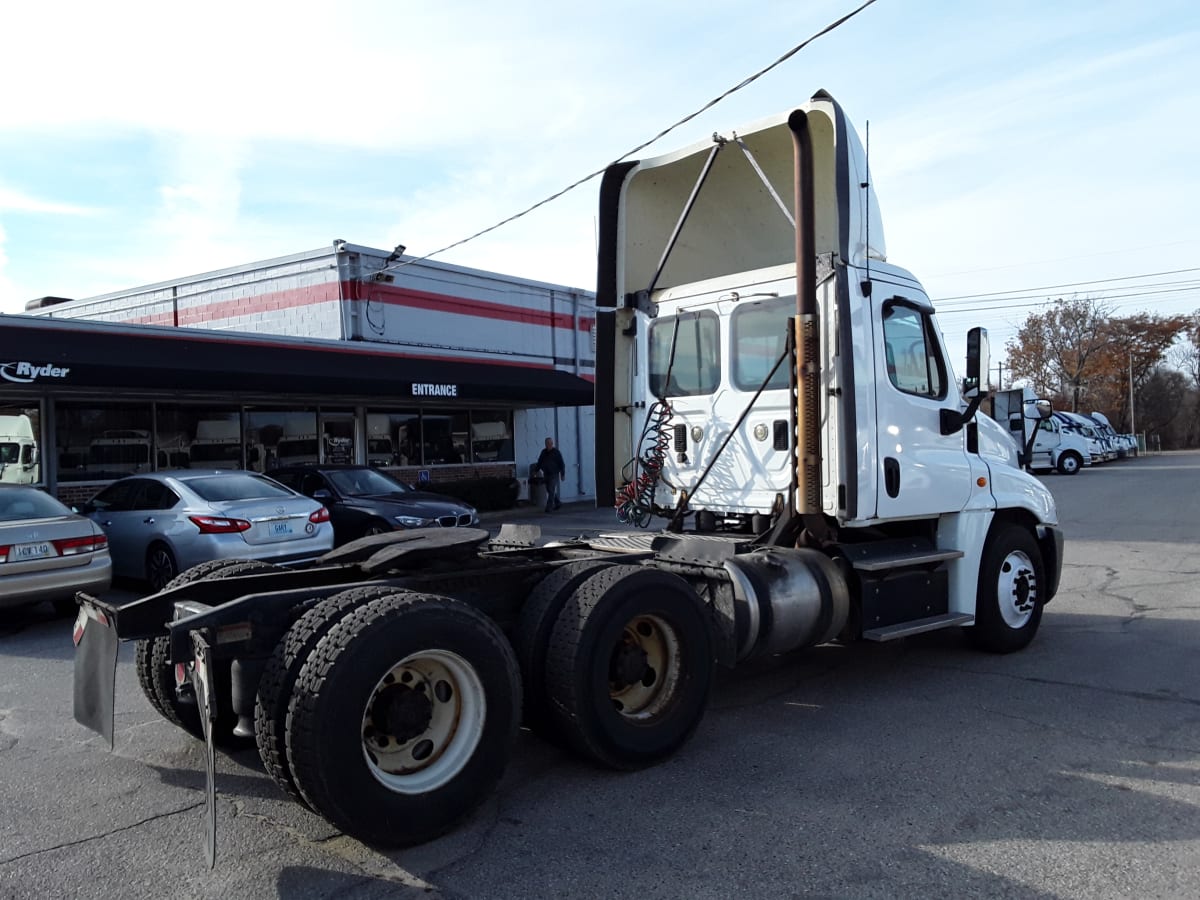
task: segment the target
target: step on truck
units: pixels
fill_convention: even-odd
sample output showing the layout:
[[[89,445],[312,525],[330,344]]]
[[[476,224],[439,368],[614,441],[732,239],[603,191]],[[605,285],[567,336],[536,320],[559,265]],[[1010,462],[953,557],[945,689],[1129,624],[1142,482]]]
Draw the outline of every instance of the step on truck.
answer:
[[[1020,468],[1006,428],[977,413],[988,371],[986,334],[972,331],[964,381],[954,375],[929,298],[912,275],[886,261],[877,202],[859,139],[834,99],[822,92],[794,111],[658,158],[612,165],[600,186],[597,487],[631,528],[593,539],[545,543],[535,526],[405,531],[359,539],[300,569],[221,560],[190,569],[157,594],[118,607],[81,594],[76,630],[75,717],[112,741],[117,643],[135,641],[135,671],[147,699],[161,715],[207,743],[208,799],[203,831],[210,865],[216,854],[213,746],[252,739],[278,787],[348,834],[378,845],[409,845],[442,835],[483,801],[506,768],[521,723],[602,767],[637,770],[678,751],[700,723],[719,667],[833,641],[887,641],[937,629],[962,628],[973,645],[1000,654],[1030,642],[1060,579],[1062,540],[1051,493]]]

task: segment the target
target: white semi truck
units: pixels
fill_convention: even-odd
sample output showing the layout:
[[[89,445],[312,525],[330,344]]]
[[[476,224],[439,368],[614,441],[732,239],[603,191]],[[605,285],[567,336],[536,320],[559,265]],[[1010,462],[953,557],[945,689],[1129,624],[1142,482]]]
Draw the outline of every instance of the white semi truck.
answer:
[[[1024,387],[998,391],[989,398],[989,413],[998,422],[1007,427],[1020,449],[1022,465],[1031,471],[1044,471],[1051,470],[1068,475],[1078,474],[1082,469],[1099,461],[1093,454],[1093,444],[1073,427],[1068,427],[1058,413],[1048,416],[1037,415],[1038,398],[1032,388]]]
[[[26,413],[15,415],[0,415],[0,483],[35,484],[39,479],[39,457],[37,439],[31,419]]]
[[[676,751],[702,722],[715,668],[830,641],[891,640],[934,629],[963,628],[971,643],[999,654],[1020,649],[1033,638],[1062,571],[1062,538],[1051,493],[1016,465],[1016,449],[1003,427],[976,413],[987,363],[987,337],[976,330],[969,343],[966,398],[944,350],[932,305],[914,276],[885,261],[878,210],[859,139],[834,99],[822,93],[792,112],[662,157],[611,166],[601,186],[597,408],[598,493],[616,498],[622,518],[644,524],[659,516],[667,528],[543,545],[536,527],[425,529],[362,538],[299,570],[220,560],[186,572],[159,593],[120,607],[82,594],[76,628],[75,717],[112,740],[114,678],[119,640],[134,640],[140,685],[158,712],[208,742],[209,801],[204,831],[210,864],[216,858],[212,744],[237,737],[255,739],[266,769],[281,787],[348,834],[382,845],[412,844],[444,833],[485,798],[504,770],[521,721],[602,766],[628,770],[656,763]]]

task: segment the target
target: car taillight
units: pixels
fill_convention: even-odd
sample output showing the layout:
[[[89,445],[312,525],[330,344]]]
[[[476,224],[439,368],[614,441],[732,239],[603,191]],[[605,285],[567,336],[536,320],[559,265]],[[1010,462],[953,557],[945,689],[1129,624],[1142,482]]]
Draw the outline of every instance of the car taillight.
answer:
[[[7,558],[10,550],[10,545],[0,545],[0,563],[4,563],[7,562]]]
[[[205,534],[238,533],[248,531],[252,526],[250,522],[242,519],[210,516],[194,515],[188,517],[199,529],[200,533]]]
[[[56,548],[60,556],[75,555],[99,551],[107,546],[108,540],[106,536],[102,534],[73,538],[52,540],[52,543]]]
[[[328,522],[330,519],[329,509],[322,507],[309,516],[309,521],[313,523],[318,523]]]

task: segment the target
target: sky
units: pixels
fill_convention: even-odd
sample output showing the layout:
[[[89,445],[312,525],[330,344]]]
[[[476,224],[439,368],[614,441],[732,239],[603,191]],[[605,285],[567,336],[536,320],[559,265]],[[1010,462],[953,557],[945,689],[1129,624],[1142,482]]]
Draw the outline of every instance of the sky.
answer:
[[[424,3],[364,0],[180,4],[62,1],[6,8],[0,51],[0,313],[17,313],[39,296],[84,297],[317,248],[337,240],[424,255],[497,223],[604,166],[756,72],[858,5],[860,0],[736,4],[683,0],[573,4],[541,1]],[[995,363],[1026,316],[1054,297],[1094,296],[1119,315],[1200,310],[1200,174],[1200,7],[1193,2],[877,0],[860,14],[640,154],[654,156],[797,106],[821,88],[835,96],[868,144],[890,261],[914,272],[934,300],[953,359],[960,360],[968,327],[987,326]],[[510,224],[435,259],[569,286],[595,289],[596,179]]]

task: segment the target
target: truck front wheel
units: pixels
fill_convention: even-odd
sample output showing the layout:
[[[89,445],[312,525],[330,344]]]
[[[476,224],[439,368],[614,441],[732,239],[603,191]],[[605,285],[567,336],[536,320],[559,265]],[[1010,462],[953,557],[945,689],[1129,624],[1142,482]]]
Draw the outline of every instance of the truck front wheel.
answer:
[[[1083,465],[1083,461],[1080,455],[1074,451],[1066,451],[1059,456],[1057,467],[1058,473],[1066,475],[1073,475],[1078,474]]]
[[[969,638],[977,647],[991,652],[1006,653],[1025,648],[1033,638],[1039,626],[1045,601],[1043,592],[1046,582],[1042,557],[1036,541],[1027,529],[1013,524],[1003,524],[993,531],[985,548],[981,567],[974,625],[965,629]]]
[[[515,741],[520,719],[520,681],[513,651],[497,625],[473,607],[447,597],[401,592],[369,603],[343,617],[316,646],[301,670],[291,697],[286,728],[288,756],[296,786],[308,804],[343,832],[375,844],[400,846],[426,841],[445,833],[479,804],[503,774]]]
[[[561,733],[579,753],[603,765],[619,769],[633,769],[652,764],[670,755],[690,737],[704,714],[711,687],[715,661],[711,637],[700,600],[689,584],[675,575],[648,567],[611,566],[587,579],[562,610],[551,636],[546,665],[547,690]]]

